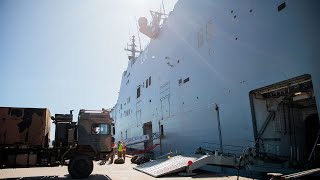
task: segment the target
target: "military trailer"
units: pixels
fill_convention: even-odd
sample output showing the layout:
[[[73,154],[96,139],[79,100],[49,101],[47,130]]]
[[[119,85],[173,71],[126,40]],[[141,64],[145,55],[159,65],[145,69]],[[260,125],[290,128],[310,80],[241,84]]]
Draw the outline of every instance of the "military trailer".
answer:
[[[84,178],[89,176],[93,169],[93,160],[103,160],[111,151],[111,145],[114,141],[113,135],[115,130],[113,125],[113,121],[110,117],[108,110],[88,110],[80,109],[78,117],[78,122],[73,122],[73,115],[71,110],[69,114],[57,114],[51,117],[49,109],[43,108],[28,108],[0,107],[0,168],[38,167],[43,167],[64,165],[68,165],[69,174],[74,178]],[[52,121],[55,125],[55,139],[50,146],[50,126]]]

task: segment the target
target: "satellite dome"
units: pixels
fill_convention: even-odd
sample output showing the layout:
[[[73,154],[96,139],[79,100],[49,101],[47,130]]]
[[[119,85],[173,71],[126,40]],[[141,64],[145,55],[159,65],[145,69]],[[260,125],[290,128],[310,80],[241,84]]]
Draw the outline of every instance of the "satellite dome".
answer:
[[[147,18],[145,17],[140,17],[138,21],[140,27],[143,26],[147,26],[148,22]]]

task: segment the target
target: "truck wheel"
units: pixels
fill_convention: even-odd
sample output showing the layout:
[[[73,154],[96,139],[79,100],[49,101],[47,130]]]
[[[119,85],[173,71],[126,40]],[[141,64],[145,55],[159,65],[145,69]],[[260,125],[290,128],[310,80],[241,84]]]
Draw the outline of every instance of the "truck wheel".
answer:
[[[92,160],[88,157],[84,155],[76,155],[71,159],[69,164],[68,167],[69,174],[70,174],[72,178],[81,179],[79,178],[84,178],[88,177],[91,173],[93,169],[93,164]]]

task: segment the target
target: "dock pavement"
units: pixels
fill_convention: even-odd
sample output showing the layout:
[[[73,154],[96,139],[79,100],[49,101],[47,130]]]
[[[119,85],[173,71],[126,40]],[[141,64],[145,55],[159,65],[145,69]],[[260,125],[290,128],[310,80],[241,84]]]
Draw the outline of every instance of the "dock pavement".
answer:
[[[138,166],[136,164],[132,164],[129,156],[126,160],[125,164],[110,164],[100,165],[98,161],[94,161],[94,168],[92,174],[86,179],[93,180],[156,180],[154,179],[163,180],[197,180],[195,179],[204,180],[220,179],[223,180],[235,180],[238,178],[235,176],[229,176],[200,170],[196,171],[197,175],[190,177],[179,177],[178,173],[162,176],[164,177],[155,178],[151,176],[141,172],[133,169],[134,166]],[[45,167],[29,168],[7,169],[0,169],[0,179],[9,180],[21,179],[24,180],[32,180],[43,179],[47,180],[64,179],[62,180],[73,179],[69,176],[67,166],[57,167]],[[240,177],[239,180],[248,180],[249,178]]]

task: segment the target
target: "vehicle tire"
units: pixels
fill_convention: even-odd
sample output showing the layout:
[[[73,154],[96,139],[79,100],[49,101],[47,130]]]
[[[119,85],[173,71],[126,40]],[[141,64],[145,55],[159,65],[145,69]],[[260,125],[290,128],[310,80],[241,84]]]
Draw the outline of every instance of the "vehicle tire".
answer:
[[[138,165],[142,164],[142,161],[143,157],[138,157],[135,162],[136,162],[137,166]]]
[[[150,161],[150,158],[146,157],[142,156],[144,157],[138,157],[136,161],[137,163],[136,164],[138,165],[143,164]]]
[[[136,164],[137,162],[136,163],[138,156],[133,156],[131,160],[131,163]]]
[[[87,156],[83,155],[76,155],[71,159],[69,164],[68,166],[68,170],[71,177],[76,179],[85,178],[89,176],[92,172],[93,168],[93,163],[91,159]]]

